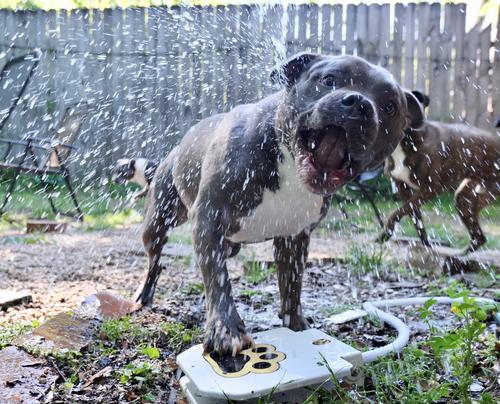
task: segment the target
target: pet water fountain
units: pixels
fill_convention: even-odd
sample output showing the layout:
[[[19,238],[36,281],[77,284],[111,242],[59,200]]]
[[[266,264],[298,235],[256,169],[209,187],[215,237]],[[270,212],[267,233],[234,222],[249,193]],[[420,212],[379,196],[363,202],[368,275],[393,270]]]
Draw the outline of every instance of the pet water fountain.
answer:
[[[243,351],[235,357],[222,357],[212,354],[204,354],[202,344],[194,346],[179,355],[177,361],[184,374],[179,382],[190,404],[210,404],[242,401],[255,403],[259,397],[271,397],[274,402],[302,402],[318,386],[332,390],[336,386],[331,380],[332,376],[339,380],[354,384],[362,381],[361,365],[371,362],[382,356],[402,350],[408,343],[410,332],[408,326],[395,316],[379,308],[420,305],[431,299],[435,299],[437,304],[451,304],[462,300],[445,297],[417,297],[400,299],[365,302],[362,310],[352,311],[351,319],[372,315],[396,330],[397,336],[390,344],[364,352],[358,350],[317,329],[294,332],[287,328],[278,328],[254,334],[255,347]],[[494,300],[477,298],[477,301],[495,304]]]

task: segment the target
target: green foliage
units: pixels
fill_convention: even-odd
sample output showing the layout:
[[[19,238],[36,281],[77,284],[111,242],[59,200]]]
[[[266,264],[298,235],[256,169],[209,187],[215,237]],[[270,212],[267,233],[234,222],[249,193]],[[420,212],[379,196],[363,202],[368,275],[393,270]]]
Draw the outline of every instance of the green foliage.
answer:
[[[108,340],[109,342],[114,343],[127,339],[127,340],[140,341],[149,335],[150,331],[140,325],[133,323],[130,316],[126,316],[126,317],[104,321],[101,325],[100,332],[101,337]]]
[[[169,233],[168,239],[170,243],[176,243],[189,245],[192,243],[192,239],[190,234],[175,233],[175,229],[174,232],[170,234]]]
[[[379,402],[389,402],[400,401],[406,403],[426,403],[435,402],[449,395],[450,385],[446,382],[441,382],[438,377],[439,372],[434,356],[417,347],[406,347],[399,358],[384,358],[365,368],[372,381],[374,391]]]
[[[40,325],[38,321],[34,321],[30,324],[18,324],[12,325],[8,324],[2,325],[0,323],[0,350],[11,344],[14,339],[20,335],[28,332]]]
[[[69,378],[67,378],[63,384],[63,388],[68,391],[70,391],[75,385],[79,383],[79,377],[77,373],[73,373]]]
[[[84,223],[83,228],[88,231],[102,230],[112,228],[117,228],[136,223],[142,222],[142,216],[136,211],[132,209],[125,210],[112,213],[106,213],[98,215],[86,215],[84,219]]]
[[[254,260],[250,260],[243,263],[244,277],[247,281],[251,283],[256,285],[261,283],[269,278],[277,270],[275,265],[267,266],[267,264]]]
[[[197,327],[191,328],[187,328],[183,323],[177,322],[170,322],[161,324],[161,328],[165,335],[167,339],[168,344],[174,351],[179,352],[186,347],[198,340],[202,333],[201,329]]]
[[[185,255],[183,256],[178,256],[174,258],[174,262],[178,265],[181,265],[185,267],[189,267],[191,264],[192,259],[191,255]]]
[[[361,246],[357,244],[350,245],[350,247],[346,257],[346,262],[352,273],[356,276],[361,276],[368,273],[377,271],[382,268],[385,251],[383,246],[377,245],[371,245]]]
[[[376,361],[362,368],[365,378],[364,386],[353,387],[346,389],[336,380],[332,372],[332,381],[336,387],[331,392],[320,387],[313,391],[307,399],[306,403],[389,403],[398,402],[411,404],[416,403],[452,402],[473,403],[469,389],[475,377],[491,379],[494,384],[497,377],[493,369],[497,359],[496,348],[497,340],[494,334],[488,334],[484,338],[485,324],[489,310],[498,310],[498,305],[483,304],[470,296],[470,292],[455,281],[447,290],[449,297],[463,299],[451,305],[451,312],[461,324],[448,331],[442,331],[432,326],[431,320],[434,315],[432,310],[436,303],[436,299],[430,299],[417,310],[420,318],[429,325],[431,336],[429,340],[408,346],[397,356],[381,357]],[[496,402],[490,391],[485,391],[473,402],[484,403]],[[452,377],[447,375],[448,369]]]
[[[144,355],[148,357],[150,359],[156,359],[160,357],[160,352],[158,348],[150,346],[147,346],[139,348],[139,352]]]
[[[11,236],[5,236],[0,239],[0,245],[21,244],[29,245],[40,244],[44,244],[51,243],[44,234],[34,234],[33,235]]]
[[[477,363],[474,351],[474,346],[480,342],[480,337],[483,333],[486,327],[485,322],[487,318],[487,313],[495,308],[494,305],[482,303],[471,297],[469,291],[461,285],[457,283],[453,283],[447,290],[447,294],[452,298],[459,299],[463,301],[454,302],[451,307],[451,312],[461,320],[461,326],[453,330],[440,335],[433,335],[428,343],[438,358],[449,361],[451,368],[453,374],[457,380],[454,392],[455,397],[465,403],[472,402],[469,396],[469,388],[473,380],[473,372]]]
[[[129,383],[134,383],[139,385],[139,389],[145,390],[153,385],[156,378],[160,373],[160,369],[156,366],[148,362],[140,361],[135,361],[128,364],[118,372],[119,374],[119,379],[120,383],[124,384]]]
[[[204,293],[204,287],[203,283],[199,282],[193,282],[195,283],[190,283],[181,289],[182,292],[188,295],[200,295]]]
[[[263,292],[259,290],[243,290],[240,292],[240,296],[247,297],[251,297],[264,294],[263,293]]]

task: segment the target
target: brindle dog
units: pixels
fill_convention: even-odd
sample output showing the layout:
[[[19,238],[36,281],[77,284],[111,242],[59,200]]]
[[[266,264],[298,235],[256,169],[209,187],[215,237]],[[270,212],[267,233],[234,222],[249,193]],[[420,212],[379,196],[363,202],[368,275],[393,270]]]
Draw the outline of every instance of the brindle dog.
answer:
[[[410,215],[423,245],[430,245],[420,211],[420,206],[444,192],[451,190],[455,190],[455,204],[460,217],[470,235],[470,244],[463,253],[465,254],[476,250],[486,242],[486,238],[480,226],[479,216],[482,209],[496,200],[500,193],[500,135],[464,124],[453,124],[427,120],[420,129],[408,129],[403,139],[394,152],[386,161],[385,171],[395,182],[403,203],[401,207],[391,213],[386,223],[385,228],[377,240],[386,241],[391,237],[396,223],[406,215]],[[429,105],[429,97],[415,90],[414,94],[424,106]]]
[[[360,58],[349,56],[335,57],[300,53],[272,72],[271,79],[285,88],[256,103],[238,106],[229,112],[207,118],[191,128],[158,169],[149,193],[143,240],[149,259],[145,283],[137,290],[136,299],[143,304],[151,303],[156,284],[161,271],[160,256],[168,229],[178,225],[190,218],[193,223],[193,241],[198,265],[201,270],[205,287],[207,311],[205,350],[234,354],[253,343],[235,307],[225,260],[238,252],[240,243],[258,242],[273,238],[281,301],[281,315],[284,325],[294,330],[301,330],[309,326],[303,317],[300,300],[302,275],[306,263],[310,233],[326,213],[332,192],[363,172],[381,163],[396,147],[405,129],[420,126],[423,118],[421,106],[412,94],[404,91],[387,71]]]

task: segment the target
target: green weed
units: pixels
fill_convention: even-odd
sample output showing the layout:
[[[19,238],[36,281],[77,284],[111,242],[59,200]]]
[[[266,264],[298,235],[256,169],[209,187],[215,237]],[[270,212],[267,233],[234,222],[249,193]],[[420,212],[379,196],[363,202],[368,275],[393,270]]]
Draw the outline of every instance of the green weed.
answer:
[[[101,325],[100,330],[100,335],[105,339],[112,343],[115,343],[126,339],[130,340],[139,341],[145,339],[150,333],[150,331],[140,325],[133,323],[130,316],[126,316],[126,317],[104,321]]]
[[[463,302],[456,302],[452,304],[451,311],[457,318],[461,320],[461,326],[451,331],[438,335],[433,335],[427,344],[433,349],[436,356],[442,360],[450,363],[452,374],[457,380],[454,392],[456,398],[465,403],[471,403],[472,401],[469,395],[469,388],[473,381],[473,372],[477,364],[477,360],[474,351],[474,347],[480,343],[480,338],[486,328],[485,321],[488,315],[488,312],[494,309],[496,305],[484,304],[469,296],[471,292],[458,283],[453,283],[447,290],[447,294],[452,298],[461,298]],[[421,316],[425,319],[429,316],[428,311],[434,302],[427,304],[427,309],[422,312]]]
[[[97,215],[91,214],[85,216],[83,225],[83,229],[87,231],[92,231],[108,229],[113,228],[120,228],[129,225],[141,222],[143,217],[136,211],[132,209],[125,210],[113,213],[106,213]]]
[[[261,262],[253,260],[243,262],[244,277],[248,282],[256,285],[261,283],[269,278],[272,274],[276,272],[276,266],[272,265],[268,267],[266,263],[259,263]]]
[[[196,283],[191,283],[182,288],[181,287],[181,291],[185,294],[190,295],[200,295],[204,293],[204,287],[203,283],[199,282],[194,282]]]
[[[50,244],[52,243],[45,235],[41,234],[36,234],[32,235],[12,236],[4,236],[0,241],[0,245],[22,244],[26,245],[45,244]]]
[[[160,357],[160,352],[158,348],[150,346],[143,346],[145,347],[140,347],[138,351],[142,354],[146,356],[150,359],[156,359]]]
[[[259,295],[263,295],[263,292],[259,290],[242,290],[239,294],[244,297],[251,297]]]
[[[202,333],[201,329],[197,327],[191,328],[187,328],[183,323],[177,322],[169,322],[161,324],[161,328],[165,335],[167,339],[168,344],[174,351],[178,352],[190,345],[194,342],[200,337]]]
[[[351,271],[352,274],[358,277],[373,272],[378,272],[382,268],[385,251],[382,246],[377,245],[375,246],[361,246],[354,244],[349,248],[346,258],[346,263]]]
[[[153,385],[155,380],[160,374],[160,368],[148,362],[140,361],[135,361],[128,364],[118,372],[119,374],[119,380],[121,384],[131,383],[138,384],[139,390],[145,390],[149,388]]]
[[[0,325],[0,350],[10,345],[14,339],[20,335],[28,332],[39,326],[41,324],[37,321],[34,321],[30,324],[21,324],[9,325],[11,324],[4,325]]]

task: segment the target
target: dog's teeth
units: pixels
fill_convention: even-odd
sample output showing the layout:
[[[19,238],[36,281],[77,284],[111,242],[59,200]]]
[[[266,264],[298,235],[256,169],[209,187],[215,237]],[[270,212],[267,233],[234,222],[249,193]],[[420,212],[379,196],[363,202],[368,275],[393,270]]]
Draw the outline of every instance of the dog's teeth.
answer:
[[[308,146],[310,150],[315,150],[316,146],[316,144],[312,139],[310,142],[309,140]]]

